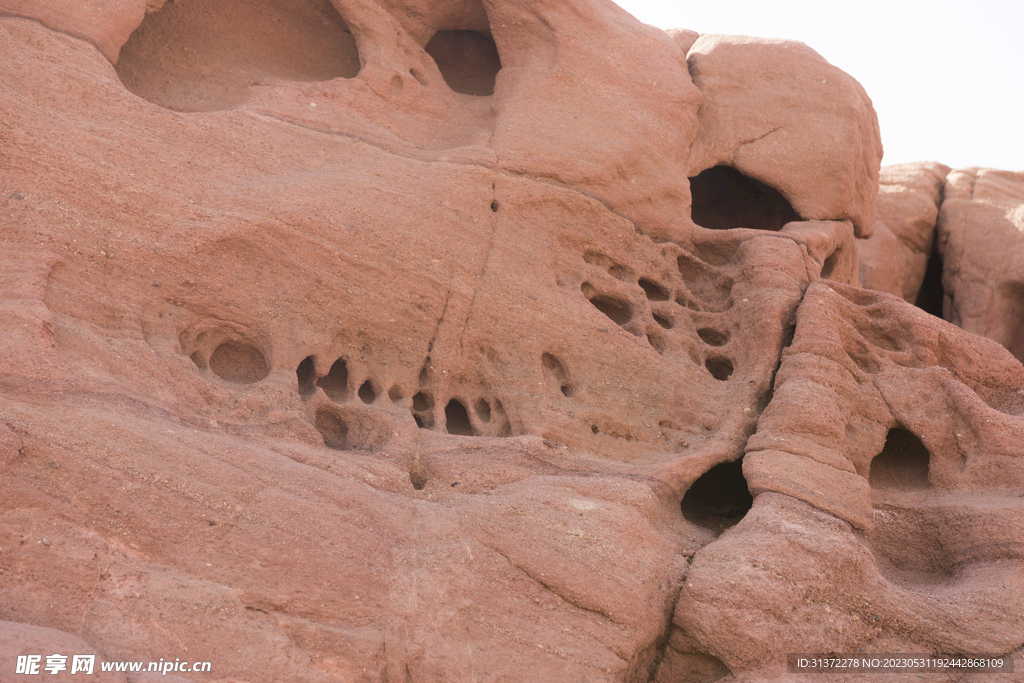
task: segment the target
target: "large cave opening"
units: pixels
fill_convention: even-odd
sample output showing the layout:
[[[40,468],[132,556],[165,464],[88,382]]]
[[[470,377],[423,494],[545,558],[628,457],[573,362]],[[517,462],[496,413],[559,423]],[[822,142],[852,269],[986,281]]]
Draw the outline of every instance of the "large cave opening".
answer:
[[[689,179],[692,198],[692,220],[700,226],[714,230],[745,228],[761,230],[778,231],[788,222],[802,220],[786,198],[776,189],[729,166],[720,165],[705,170]]]

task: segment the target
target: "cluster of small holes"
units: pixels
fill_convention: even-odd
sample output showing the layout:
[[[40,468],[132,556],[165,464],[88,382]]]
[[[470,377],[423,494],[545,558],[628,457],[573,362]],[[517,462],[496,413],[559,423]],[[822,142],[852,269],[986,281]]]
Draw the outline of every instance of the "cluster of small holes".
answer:
[[[506,437],[512,435],[511,426],[500,399],[481,397],[471,404],[455,397],[448,399],[441,414],[437,414],[434,395],[429,386],[431,377],[429,357],[420,374],[420,387],[409,400],[400,384],[392,384],[386,395],[394,405],[405,405],[410,411],[419,428],[441,430],[453,435]],[[326,374],[318,377],[316,359],[311,356],[301,361],[296,370],[298,393],[303,400],[310,400],[319,389],[335,404],[350,403],[356,398],[365,405],[375,405],[382,393],[380,385],[374,378],[366,378],[354,392],[348,364],[344,358],[336,359]],[[321,407],[316,412],[315,425],[324,437],[326,444],[333,448],[346,448],[348,444],[348,430],[343,419],[336,413]],[[571,383],[566,379],[563,384],[563,393],[572,394]]]
[[[681,313],[679,307],[689,310],[691,316],[707,316],[725,312],[734,305],[731,295],[734,282],[720,267],[714,267],[692,254],[664,255],[669,264],[674,262],[679,281],[674,284],[675,274],[665,277],[650,275],[637,276],[632,268],[602,253],[591,250],[584,253],[584,262],[603,270],[624,284],[620,285],[598,276],[585,279],[581,285],[581,292],[594,307],[607,318],[632,334],[646,340],[653,350],[662,355],[668,355],[676,351],[680,340],[665,331],[674,329]],[[703,363],[706,370],[717,380],[726,381],[734,372],[734,362],[718,350],[709,355],[689,348],[687,353],[694,362]],[[729,342],[729,332],[705,325],[698,329],[699,339],[709,347],[723,347]],[[633,283],[643,293],[643,299],[628,292]],[[733,253],[723,245],[720,256]]]

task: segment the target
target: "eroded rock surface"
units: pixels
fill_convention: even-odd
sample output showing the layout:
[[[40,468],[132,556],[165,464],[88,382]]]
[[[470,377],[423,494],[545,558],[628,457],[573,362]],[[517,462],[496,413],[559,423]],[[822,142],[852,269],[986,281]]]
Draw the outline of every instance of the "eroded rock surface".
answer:
[[[1016,175],[927,165],[882,172],[877,120],[859,84],[798,43],[654,30],[610,4],[382,1],[100,3],[78,9],[43,0],[0,0],[1,101],[0,252],[0,620],[5,658],[44,648],[90,648],[103,660],[209,660],[213,671],[180,681],[644,681],[783,680],[787,651],[1019,652],[1022,644],[1024,373],[1005,304],[978,305],[978,284],[1011,295],[1021,182]],[[918,307],[934,242],[950,323]],[[1008,245],[999,274],[970,254],[978,220],[989,243]],[[858,262],[857,236],[875,239]]]

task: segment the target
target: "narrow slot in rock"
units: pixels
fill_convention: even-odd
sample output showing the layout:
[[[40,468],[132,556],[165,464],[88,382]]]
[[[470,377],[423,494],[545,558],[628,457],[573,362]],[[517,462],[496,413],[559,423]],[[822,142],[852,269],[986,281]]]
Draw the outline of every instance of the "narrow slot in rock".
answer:
[[[500,58],[495,44],[491,37],[477,31],[461,30],[438,30],[427,44],[425,50],[434,60],[441,74],[450,88],[457,93],[478,96],[489,96],[493,94],[497,75],[501,67]]]
[[[942,284],[943,270],[943,261],[936,248],[931,254],[927,262],[924,277],[915,302],[916,306],[928,313],[939,318],[943,318],[944,289]]]
[[[307,398],[315,392],[316,387],[315,364],[313,356],[308,356],[299,365],[296,372],[298,383],[298,393],[303,398]]]
[[[653,318],[658,325],[665,329],[670,329],[674,326],[674,322],[667,316],[657,313],[653,313]]]
[[[930,462],[930,455],[927,449],[917,436],[904,429],[894,428],[889,431],[882,451],[871,462],[869,474],[869,483],[873,488],[899,491],[927,489],[929,485],[928,477]]]
[[[327,375],[319,379],[316,383],[327,395],[332,401],[339,402],[343,402],[349,398],[348,375],[347,365],[345,359],[339,358],[332,365]]]
[[[244,384],[250,384],[260,381],[269,375],[269,367],[263,353],[253,346],[243,342],[227,341],[218,346],[209,359],[209,369],[220,378],[233,383]]]
[[[479,399],[476,404],[476,413],[481,422],[489,423],[491,418],[491,408],[488,402],[484,399]]]
[[[783,195],[775,189],[728,166],[714,166],[689,179],[692,198],[692,219],[697,225],[714,230],[723,230],[737,228],[747,228],[759,230],[779,231],[786,223],[802,220]]]
[[[729,359],[722,357],[710,357],[705,362],[705,366],[708,371],[716,380],[723,381],[728,380],[734,370],[734,366]]]
[[[682,513],[688,521],[711,530],[717,534],[738,523],[752,507],[753,499],[742,472],[742,457],[736,461],[719,464],[712,468],[693,483],[684,496],[681,505]]]
[[[364,404],[372,404],[376,399],[378,394],[371,381],[367,379],[360,387],[357,394]]]
[[[459,401],[455,399],[451,399],[445,408],[446,429],[449,434],[458,435],[473,436],[474,432],[469,417],[468,412],[464,405]]]

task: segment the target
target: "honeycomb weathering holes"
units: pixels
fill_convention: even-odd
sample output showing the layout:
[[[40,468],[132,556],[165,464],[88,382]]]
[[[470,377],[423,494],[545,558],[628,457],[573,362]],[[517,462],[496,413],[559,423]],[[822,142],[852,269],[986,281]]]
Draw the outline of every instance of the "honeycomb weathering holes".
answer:
[[[175,0],[148,14],[123,47],[115,68],[122,82],[128,90],[160,106],[181,111],[211,111],[231,108],[242,101],[251,86],[267,80],[302,81],[327,81],[338,77],[351,78],[358,74],[360,63],[356,42],[347,24],[329,0],[298,0],[286,3],[272,0]]]
[[[247,343],[238,341],[225,341],[218,346],[210,356],[208,365],[211,371],[220,378],[230,382],[241,384],[251,384],[259,381],[268,376],[270,370],[265,357],[259,349]]]
[[[802,220],[782,194],[773,188],[728,166],[714,166],[689,179],[692,198],[692,218],[695,223],[705,228],[719,230],[738,228],[778,231],[788,222]]]
[[[742,457],[738,460],[719,464],[713,467],[694,482],[684,496],[681,505],[682,513],[688,521],[719,533],[739,522],[752,507],[753,499],[742,472]]]
[[[917,436],[904,429],[894,428],[889,431],[883,450],[870,462],[869,483],[874,488],[886,490],[918,490],[927,488],[929,484],[928,476],[930,463],[930,455],[927,449]]]
[[[442,30],[436,32],[425,47],[425,51],[433,58],[441,74],[450,88],[457,93],[478,96],[488,96],[493,94],[498,71],[502,68],[496,46],[491,37],[480,32],[467,30]]]

